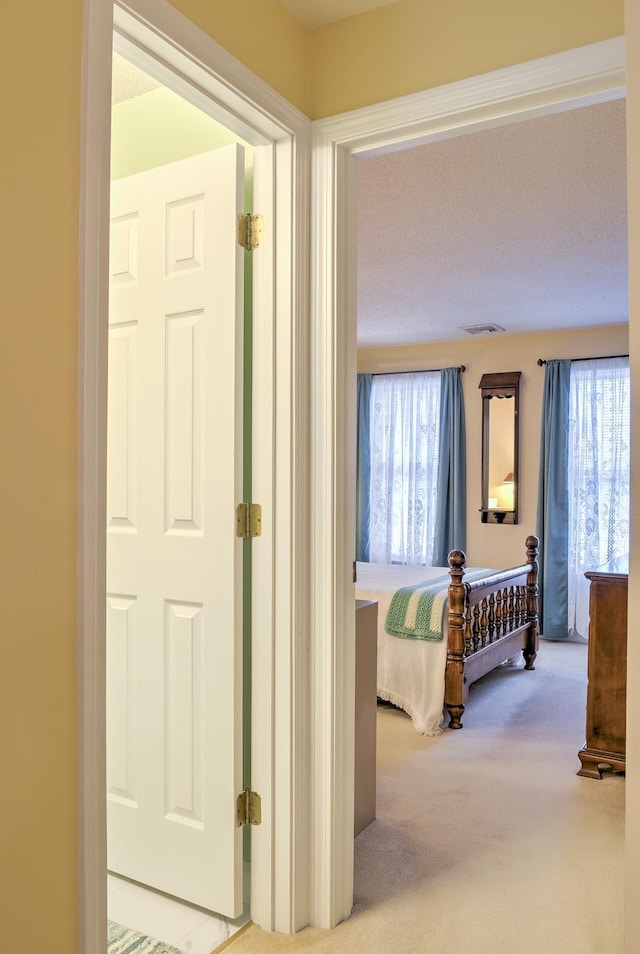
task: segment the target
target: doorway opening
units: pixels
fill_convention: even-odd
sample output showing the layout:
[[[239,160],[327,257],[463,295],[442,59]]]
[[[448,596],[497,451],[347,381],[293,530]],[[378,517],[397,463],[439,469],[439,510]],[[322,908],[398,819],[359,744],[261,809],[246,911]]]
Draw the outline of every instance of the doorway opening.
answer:
[[[226,514],[238,499],[251,500],[251,257],[236,247],[235,222],[239,211],[252,211],[253,146],[115,51],[112,84],[109,382],[107,468],[107,768],[108,915],[110,922],[169,943],[190,943],[193,950],[210,950],[248,920],[248,834],[242,863],[232,844],[242,839],[233,819],[215,835],[225,783],[230,786],[227,800],[250,786],[251,542],[235,540]],[[226,686],[232,693],[215,712],[212,697],[223,697]],[[159,579],[166,571],[165,594],[158,590]],[[156,765],[148,754],[156,748],[161,756]],[[237,590],[225,611],[227,590]],[[236,285],[223,290],[235,273]]]
[[[106,950],[107,880],[105,790],[106,636],[105,632],[106,572],[108,272],[110,113],[113,28],[117,52],[251,145],[254,160],[253,196],[265,220],[263,247],[253,269],[252,419],[254,424],[251,445],[253,497],[263,505],[262,535],[254,545],[251,611],[261,621],[259,636],[253,643],[251,665],[252,731],[251,784],[262,795],[262,824],[253,830],[249,893],[252,919],[267,929],[288,931],[308,918],[308,874],[294,876],[292,857],[308,836],[308,798],[298,790],[290,773],[293,756],[299,776],[308,777],[308,748],[303,728],[291,716],[293,699],[281,693],[276,707],[276,684],[290,671],[308,680],[305,650],[298,635],[308,631],[308,533],[301,515],[308,513],[308,485],[302,477],[308,426],[301,414],[289,415],[285,409],[306,405],[290,395],[299,385],[293,369],[307,365],[308,269],[307,265],[309,121],[171,6],[137,0],[113,4],[112,0],[86,0],[82,147],[80,411],[79,674],[79,784],[80,868],[79,885],[80,949],[98,951]],[[235,529],[235,511],[232,507],[229,519]],[[277,807],[274,779],[279,778]],[[230,806],[235,824],[236,801]]]
[[[353,704],[348,684],[353,664],[351,645],[339,636],[353,625],[353,593],[350,562],[355,536],[355,408],[357,265],[356,161],[459,135],[465,131],[486,129],[521,118],[547,115],[576,106],[602,102],[624,96],[624,44],[622,37],[451,84],[354,112],[352,116],[331,117],[314,123],[316,184],[314,234],[318,236],[314,270],[315,298],[319,303],[314,316],[317,338],[332,342],[333,348],[315,352],[312,370],[316,379],[327,383],[316,408],[315,424],[320,448],[330,447],[334,452],[325,458],[317,454],[316,484],[333,489],[319,502],[318,521],[327,555],[317,574],[317,591],[326,595],[324,609],[326,618],[338,623],[332,634],[327,626],[326,642],[319,645],[315,668],[320,673],[332,702],[330,712],[323,712],[318,748],[337,737],[337,727],[347,725]],[[328,801],[336,825],[343,834],[352,823],[352,813],[344,808],[344,794],[352,783],[348,754],[339,739],[332,750],[336,768]],[[336,855],[336,879],[343,858]]]

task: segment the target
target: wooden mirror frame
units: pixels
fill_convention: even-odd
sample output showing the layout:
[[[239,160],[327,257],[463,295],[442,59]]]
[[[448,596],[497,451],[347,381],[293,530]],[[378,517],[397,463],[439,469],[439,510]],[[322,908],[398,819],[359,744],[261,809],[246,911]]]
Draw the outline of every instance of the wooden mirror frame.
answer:
[[[481,518],[483,523],[518,524],[519,445],[519,383],[521,371],[483,374],[479,386],[482,393],[482,477]],[[513,498],[512,507],[502,505],[496,500],[494,506],[489,506],[495,498],[490,498],[490,486],[491,464],[490,459],[491,437],[491,407],[494,399],[514,400],[513,429],[513,468],[508,474],[513,473]]]

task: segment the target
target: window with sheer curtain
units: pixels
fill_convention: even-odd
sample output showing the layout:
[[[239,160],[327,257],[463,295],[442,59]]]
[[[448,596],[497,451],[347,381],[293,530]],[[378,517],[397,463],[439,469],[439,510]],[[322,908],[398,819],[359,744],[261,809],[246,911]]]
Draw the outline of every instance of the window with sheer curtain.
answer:
[[[586,571],[628,553],[629,545],[630,423],[630,383],[628,358],[608,358],[571,362],[568,448],[569,530],[568,624],[570,637],[587,637],[589,617],[588,606],[588,580],[583,576]]]
[[[441,376],[440,371],[384,374],[375,375],[372,379],[370,409],[370,469],[369,559],[374,562],[421,564],[428,565],[432,563],[436,520],[439,447]]]

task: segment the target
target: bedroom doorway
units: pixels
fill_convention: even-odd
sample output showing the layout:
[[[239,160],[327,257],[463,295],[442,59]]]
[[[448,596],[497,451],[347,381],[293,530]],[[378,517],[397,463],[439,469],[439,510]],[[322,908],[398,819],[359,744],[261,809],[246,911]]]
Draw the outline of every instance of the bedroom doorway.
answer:
[[[392,327],[374,319],[380,314],[391,314],[381,288],[385,275],[380,259],[387,253],[389,271],[403,278],[396,290],[418,271],[417,258],[421,254],[431,271],[430,280],[447,288],[448,280],[441,258],[454,258],[454,273],[461,274],[460,262],[455,263],[456,248],[472,262],[476,235],[486,235],[488,258],[494,256],[495,244],[490,240],[492,226],[505,218],[505,243],[509,226],[517,223],[521,246],[538,244],[540,222],[560,207],[548,188],[541,190],[531,167],[536,166],[546,181],[552,179],[565,198],[563,218],[569,224],[577,208],[584,223],[596,219],[604,223],[604,236],[597,236],[597,228],[584,227],[584,233],[596,238],[593,247],[601,261],[612,264],[588,267],[595,288],[607,286],[599,275],[605,271],[611,284],[607,312],[598,313],[609,323],[613,314],[626,315],[627,298],[619,293],[620,284],[626,289],[626,275],[621,263],[626,261],[625,102],[621,96],[538,117],[522,116],[496,128],[461,133],[457,136],[387,153],[357,156],[354,164],[357,200],[358,259],[358,326],[363,312],[369,319],[361,341],[358,370],[382,393],[381,382],[401,381],[406,388],[419,369],[471,364],[471,373],[463,376],[467,402],[468,534],[473,563],[493,549],[486,566],[501,567],[523,563],[523,544],[527,533],[535,532],[537,487],[535,481],[528,485],[518,553],[507,550],[519,530],[488,532],[478,517],[482,448],[479,438],[480,410],[477,387],[483,373],[510,367],[522,368],[528,389],[526,427],[520,435],[520,451],[525,473],[536,473],[540,438],[539,425],[543,376],[536,360],[540,354],[554,355],[557,348],[557,356],[601,354],[628,350],[621,346],[627,334],[627,327],[611,328],[596,341],[589,338],[591,314],[591,288],[586,288],[582,297],[586,328],[561,327],[568,340],[545,335],[537,326],[538,337],[514,338],[513,332],[502,338],[497,330],[475,338],[463,338],[460,327],[468,324],[458,298],[452,311],[462,317],[443,322],[444,335],[437,335],[427,318],[415,327],[428,339],[422,344],[392,346],[388,341]],[[570,259],[562,269],[564,240],[547,256],[524,255],[527,266],[520,277],[527,279],[526,270],[543,277],[537,283],[554,302],[559,289],[553,278],[556,268],[568,284],[579,265],[581,278],[585,268],[583,259]],[[385,469],[392,455],[384,456],[382,434],[377,432],[371,442],[382,462],[377,470],[371,462],[373,490],[370,511],[383,524],[391,511],[392,494],[385,495]],[[399,221],[405,221],[403,204],[406,195],[419,221],[429,222],[418,254],[413,246],[405,252],[396,235],[388,196],[392,196]],[[489,287],[497,309],[503,306],[502,283],[490,279],[488,286],[471,265],[461,299],[477,284],[480,302]],[[522,200],[518,203],[500,199],[504,186],[487,166],[497,166],[498,155],[510,171],[509,185]],[[434,301],[441,306],[440,289],[431,297],[417,279],[415,292],[400,301],[403,305],[412,300],[432,313]],[[588,200],[582,193],[582,183],[593,166],[608,174],[601,194],[591,189]],[[424,456],[407,452],[398,455],[408,470],[424,465]],[[464,222],[453,213],[456,194],[465,194]],[[579,573],[583,583],[581,614],[588,619],[588,581]],[[522,307],[543,312],[547,303],[530,296]],[[428,511],[432,501],[413,492],[420,505],[408,513]],[[380,395],[370,402],[380,417],[387,408]],[[417,427],[406,426],[414,447],[420,450]],[[471,198],[481,180],[487,194],[473,203]],[[407,272],[392,257],[391,248],[400,248]],[[573,218],[572,233],[577,238],[566,246],[579,247],[581,234]],[[385,434],[401,430],[399,410]],[[372,535],[380,551],[387,541],[379,529]],[[581,307],[575,294],[571,319],[579,320]],[[380,211],[385,211],[387,234],[381,240]],[[411,524],[405,520],[403,543],[411,539]],[[406,417],[411,425],[411,401],[405,401]],[[395,330],[399,334],[407,333],[401,317]],[[580,571],[607,561],[595,558]],[[388,562],[406,562],[394,552]],[[386,680],[380,694],[391,698]],[[400,496],[401,481],[397,479],[392,489]],[[407,710],[413,714],[418,708],[413,698]],[[461,158],[472,154],[476,168]],[[421,412],[421,425],[430,422],[427,413]],[[385,667],[381,679],[390,680],[389,670]],[[529,208],[535,210],[531,222],[526,218]],[[366,413],[357,413],[358,422],[366,420]],[[498,547],[506,548],[506,557],[499,556]],[[566,321],[566,309],[555,309]],[[460,224],[467,234],[466,241],[461,237]],[[451,341],[439,341],[449,331]],[[449,286],[445,298],[455,297]],[[567,634],[566,610],[564,618],[564,638]],[[503,468],[500,478],[514,468]],[[547,623],[551,637],[550,615],[547,611]],[[554,230],[548,226],[542,233],[551,234]],[[404,698],[396,685],[396,698]],[[355,532],[358,542],[366,535]],[[534,140],[543,157],[535,153]],[[428,234],[433,225],[436,239]],[[486,215],[490,205],[493,219]],[[454,545],[467,551],[463,543]],[[441,562],[446,572],[446,556]],[[376,334],[387,342],[374,339]]]
[[[322,346],[314,349],[312,371],[315,380],[324,382],[316,405],[318,432],[315,477],[317,485],[334,489],[322,497],[316,520],[326,557],[316,570],[316,592],[322,594],[324,619],[336,621],[337,633],[349,632],[353,624],[353,593],[349,561],[344,556],[353,553],[355,534],[355,402],[357,283],[357,248],[356,165],[359,158],[396,152],[414,145],[436,142],[472,129],[487,129],[525,117],[542,116],[573,107],[624,97],[624,39],[617,38],[593,45],[405,97],[397,101],[356,111],[350,117],[333,117],[315,122],[316,162],[315,230],[318,249],[314,264],[315,302],[314,323]],[[314,663],[317,672],[347,674],[333,683],[326,675],[320,682],[319,698],[331,698],[332,706],[318,720],[318,749],[328,746],[351,717],[348,678],[354,664],[348,642],[337,638],[327,625]],[[346,845],[352,820],[343,808],[351,782],[344,753],[338,743],[331,786],[322,787],[326,816],[336,819]],[[332,865],[337,880],[346,857],[337,852]],[[325,459],[321,452],[328,446],[333,452]]]

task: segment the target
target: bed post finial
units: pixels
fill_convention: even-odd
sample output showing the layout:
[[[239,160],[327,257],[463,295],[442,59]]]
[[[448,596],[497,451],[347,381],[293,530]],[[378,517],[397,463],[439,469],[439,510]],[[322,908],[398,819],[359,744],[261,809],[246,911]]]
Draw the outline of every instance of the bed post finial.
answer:
[[[451,551],[448,556],[448,561],[451,568],[450,574],[454,567],[460,571],[462,571],[466,562],[466,554],[461,550],[456,549]]]
[[[537,656],[539,635],[538,602],[538,572],[539,568],[538,559],[539,538],[534,535],[529,535],[526,539],[526,558],[529,568],[527,579],[527,619],[530,624],[527,643],[523,652],[525,659],[525,668],[529,670],[535,669],[535,660]]]
[[[525,545],[526,543],[528,562],[531,562],[529,557],[537,558],[538,551],[539,545],[539,538],[533,534],[526,537]]]
[[[460,550],[454,550],[449,553],[448,560],[450,568],[449,572],[451,579],[448,591],[447,657],[445,676],[445,705],[450,717],[449,728],[456,729],[462,728],[461,719],[464,711],[463,688],[464,656],[464,619],[466,590],[462,581],[466,559],[465,553]]]

